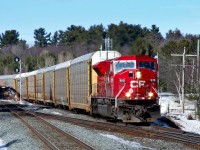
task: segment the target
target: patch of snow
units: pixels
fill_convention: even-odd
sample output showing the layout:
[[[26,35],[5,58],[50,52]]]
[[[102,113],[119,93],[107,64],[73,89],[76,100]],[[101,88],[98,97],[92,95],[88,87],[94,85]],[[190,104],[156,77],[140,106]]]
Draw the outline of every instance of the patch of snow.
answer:
[[[185,131],[200,134],[200,121],[198,120],[196,114],[195,116],[196,102],[194,101],[190,101],[186,99],[185,98],[185,102],[184,107],[185,105],[184,113],[182,112],[182,108],[179,102],[179,99],[174,94],[170,93],[162,93],[161,92],[160,97],[159,103],[161,107],[161,115],[170,117],[175,123],[179,124],[181,129]],[[188,120],[188,116],[190,116],[194,119],[192,120]]]
[[[100,135],[114,140],[120,143],[125,144],[131,147],[136,148],[142,148],[150,150],[154,150],[154,149],[147,147],[142,146],[140,143],[135,142],[127,140],[125,140],[116,136],[108,134],[104,134],[100,133]]]
[[[11,100],[0,99],[2,101],[9,102],[12,103],[17,101]]]
[[[62,114],[58,112],[50,112],[55,115],[59,115],[62,116]]]
[[[23,100],[21,100],[20,99],[19,104],[29,105],[33,105],[33,104]]]
[[[0,150],[7,150],[7,148],[5,144],[3,144],[3,140],[0,139]]]

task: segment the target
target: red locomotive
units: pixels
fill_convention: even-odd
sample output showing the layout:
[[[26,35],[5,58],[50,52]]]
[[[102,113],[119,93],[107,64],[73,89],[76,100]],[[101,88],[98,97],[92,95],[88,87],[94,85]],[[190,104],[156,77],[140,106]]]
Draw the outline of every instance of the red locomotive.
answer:
[[[93,65],[93,69],[95,70],[98,75],[97,84],[97,94],[92,97],[92,112],[101,115],[119,119],[125,122],[151,122],[158,118],[160,114],[158,103],[157,84],[157,76],[158,68],[157,61],[151,57],[147,56],[122,56],[109,60],[103,61]]]

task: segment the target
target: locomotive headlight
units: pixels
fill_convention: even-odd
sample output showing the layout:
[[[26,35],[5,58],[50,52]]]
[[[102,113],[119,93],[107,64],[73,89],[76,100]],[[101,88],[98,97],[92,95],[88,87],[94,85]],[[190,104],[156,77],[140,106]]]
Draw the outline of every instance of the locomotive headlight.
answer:
[[[148,94],[149,97],[152,97],[153,95],[152,91],[151,93],[150,91]]]
[[[126,98],[127,96],[129,98],[131,95],[128,91],[126,94]]]
[[[141,78],[141,73],[142,72],[138,71],[136,73],[136,78],[139,79]]]

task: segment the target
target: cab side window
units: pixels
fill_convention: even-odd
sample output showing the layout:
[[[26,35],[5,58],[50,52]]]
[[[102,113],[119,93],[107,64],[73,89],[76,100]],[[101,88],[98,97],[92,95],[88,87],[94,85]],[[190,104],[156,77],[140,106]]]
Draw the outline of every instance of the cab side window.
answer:
[[[144,61],[146,62],[138,62],[138,68],[146,68],[151,70],[154,71],[156,70],[155,63],[153,62],[148,62]]]

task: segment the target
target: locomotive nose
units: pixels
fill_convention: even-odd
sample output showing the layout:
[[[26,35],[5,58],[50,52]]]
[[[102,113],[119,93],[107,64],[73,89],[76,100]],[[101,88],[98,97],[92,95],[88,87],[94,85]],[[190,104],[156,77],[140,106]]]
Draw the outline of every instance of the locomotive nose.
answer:
[[[133,73],[133,71],[129,71],[128,76],[130,78],[134,78],[134,75],[136,79],[141,79],[142,75],[141,71],[137,71]]]

